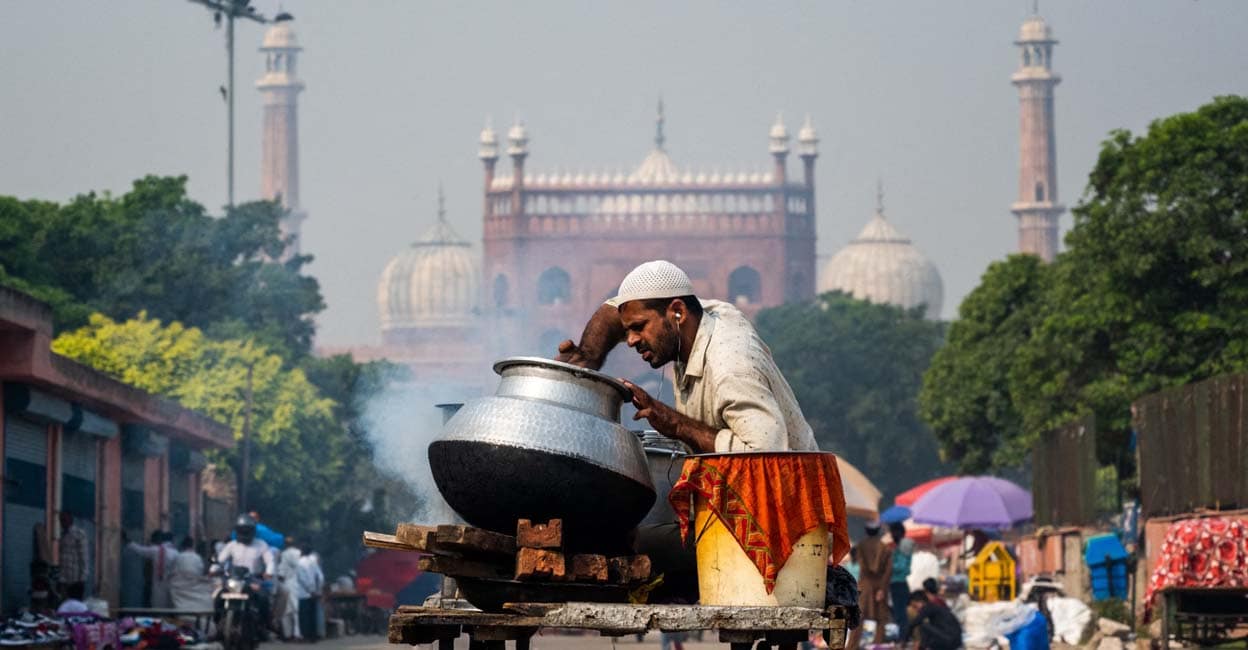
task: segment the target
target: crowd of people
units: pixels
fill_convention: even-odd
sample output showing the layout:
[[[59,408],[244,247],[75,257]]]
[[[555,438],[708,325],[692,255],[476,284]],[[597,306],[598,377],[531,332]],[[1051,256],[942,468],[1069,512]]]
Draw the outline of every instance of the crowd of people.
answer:
[[[230,538],[215,542],[210,548],[186,537],[175,548],[173,535],[167,531],[154,531],[146,545],[127,541],[126,551],[144,558],[148,563],[149,584],[146,593],[146,603],[149,608],[188,611],[213,611],[213,593],[218,584],[217,575],[226,574],[236,568],[244,568],[259,586],[255,593],[262,620],[269,622],[269,630],[284,640],[314,642],[324,636],[324,615],[321,603],[325,582],[318,553],[308,544],[289,536],[278,535],[260,523],[254,513],[239,516]]]
[[[863,538],[853,548],[844,566],[858,580],[859,604],[862,621],[872,621],[877,643],[888,637],[885,632],[892,624],[896,626],[896,639],[904,644],[913,640],[917,650],[955,650],[962,646],[962,626],[945,599],[940,583],[930,576],[922,580],[922,589],[912,590],[910,585],[911,565],[915,550],[914,540],[908,538],[903,523],[889,524],[891,543],[883,538],[881,522],[873,521],[865,525]],[[849,637],[847,648],[857,648],[862,634],[861,627]]]

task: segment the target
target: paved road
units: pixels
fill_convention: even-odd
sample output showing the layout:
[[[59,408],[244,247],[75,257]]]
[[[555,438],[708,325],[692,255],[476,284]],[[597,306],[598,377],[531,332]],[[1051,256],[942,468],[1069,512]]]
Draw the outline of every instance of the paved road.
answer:
[[[651,650],[660,647],[658,633],[652,633],[640,644],[631,636],[618,639],[613,639],[596,635],[577,636],[563,635],[541,635],[534,637],[531,647],[534,650],[568,650],[579,649],[602,650],[617,648],[621,650]],[[394,646],[387,643],[385,637],[375,636],[353,636],[342,639],[332,639],[313,644],[277,643],[264,644],[261,650],[401,650],[401,646]],[[713,643],[714,634],[709,632],[706,636],[707,642],[688,642],[683,645],[686,650],[726,649],[726,644]],[[467,648],[467,636],[460,638],[456,645],[457,650]],[[427,648],[431,646],[416,646],[420,648]]]

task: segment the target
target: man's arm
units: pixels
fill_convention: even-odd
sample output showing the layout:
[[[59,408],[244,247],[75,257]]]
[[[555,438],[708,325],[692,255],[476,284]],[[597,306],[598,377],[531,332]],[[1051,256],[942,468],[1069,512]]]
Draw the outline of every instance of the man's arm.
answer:
[[[601,368],[611,350],[625,339],[625,331],[617,307],[604,303],[591,317],[585,327],[579,344],[566,340],[559,344],[556,360],[595,370]]]
[[[157,557],[159,550],[159,545],[141,545],[134,542],[129,542],[126,548],[142,557],[149,559],[153,559]]]
[[[715,428],[683,415],[671,407],[654,398],[641,388],[624,379],[623,383],[633,392],[632,402],[638,408],[633,420],[645,418],[654,429],[664,436],[683,442],[697,453],[709,453],[715,451],[715,441],[719,431]]]

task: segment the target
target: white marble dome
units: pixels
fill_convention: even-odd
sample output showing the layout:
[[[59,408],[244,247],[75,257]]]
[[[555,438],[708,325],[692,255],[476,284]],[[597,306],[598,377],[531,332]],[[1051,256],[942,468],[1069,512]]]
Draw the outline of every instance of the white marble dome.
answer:
[[[940,316],[943,300],[943,282],[935,266],[878,211],[855,239],[831,258],[819,274],[818,292],[841,291],[871,302],[911,308],[924,304],[926,318],[935,319]]]
[[[441,217],[433,228],[420,240],[388,262],[378,284],[378,305],[383,333],[391,330],[421,328],[467,327],[472,325],[478,302],[480,275],[477,260],[469,244],[459,238]]]

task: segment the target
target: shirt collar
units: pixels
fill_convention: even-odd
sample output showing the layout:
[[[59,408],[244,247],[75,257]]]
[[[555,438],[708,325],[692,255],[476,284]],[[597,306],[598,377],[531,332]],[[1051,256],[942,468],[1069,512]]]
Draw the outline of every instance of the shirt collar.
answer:
[[[709,310],[704,310],[693,342],[688,364],[683,364],[677,361],[676,368],[676,381],[682,388],[686,387],[688,377],[703,377],[706,358],[706,350],[712,337],[717,319]]]

